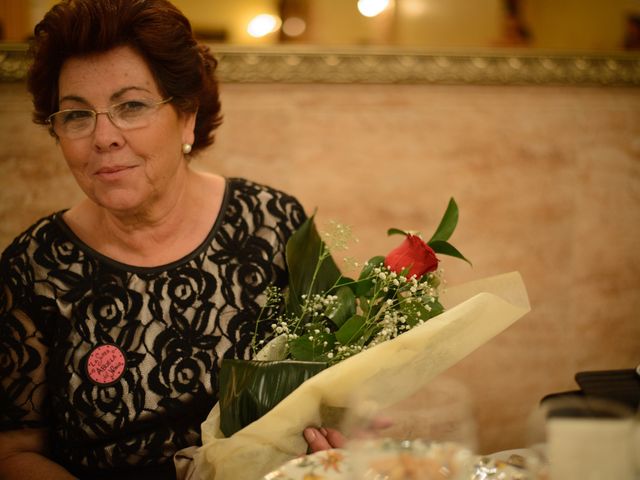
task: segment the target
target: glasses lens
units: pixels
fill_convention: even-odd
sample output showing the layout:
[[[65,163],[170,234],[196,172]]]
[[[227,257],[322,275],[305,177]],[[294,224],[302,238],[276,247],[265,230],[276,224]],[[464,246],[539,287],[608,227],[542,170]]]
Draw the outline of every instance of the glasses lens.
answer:
[[[114,123],[119,127],[124,129],[139,128],[149,125],[151,115],[159,103],[147,100],[131,100],[112,106],[110,110],[110,116]]]
[[[58,135],[70,138],[77,138],[91,133],[95,124],[95,115],[93,111],[80,109],[71,109],[58,112],[52,116],[51,122],[54,130]]]
[[[69,109],[54,113],[48,119],[57,136],[72,139],[76,139],[91,135],[95,128],[98,114],[107,114],[114,125],[122,130],[141,128],[149,125],[154,111],[161,105],[171,101],[172,97],[157,102],[143,99],[130,100],[111,106],[108,111],[97,111],[86,109]]]

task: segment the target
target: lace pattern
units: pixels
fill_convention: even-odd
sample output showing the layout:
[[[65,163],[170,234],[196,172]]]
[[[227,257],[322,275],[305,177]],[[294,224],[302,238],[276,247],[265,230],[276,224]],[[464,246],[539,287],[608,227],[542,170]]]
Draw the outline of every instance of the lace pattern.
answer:
[[[200,425],[217,399],[218,369],[222,357],[246,358],[266,286],[286,284],[285,243],[306,216],[296,199],[271,188],[240,179],[229,179],[221,213],[207,240],[189,256],[169,265],[151,268],[131,267],[111,260],[94,251],[77,239],[62,221],[60,212],[42,219],[15,240],[2,256],[0,303],[0,428],[49,427],[54,457],[73,472],[75,468],[103,469],[162,464],[170,461],[174,451],[199,442]],[[105,384],[92,380],[87,371],[87,360],[93,349],[102,345],[116,345],[124,354],[125,367],[116,382]]]

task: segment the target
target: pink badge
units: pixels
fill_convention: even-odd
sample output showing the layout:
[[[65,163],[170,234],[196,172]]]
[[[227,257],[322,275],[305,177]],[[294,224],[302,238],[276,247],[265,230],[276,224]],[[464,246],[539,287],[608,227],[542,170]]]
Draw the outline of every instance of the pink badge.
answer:
[[[111,344],[106,344],[95,347],[90,353],[87,361],[86,370],[89,377],[94,383],[101,385],[106,385],[114,383],[121,377],[124,372],[126,360],[123,351],[115,345]]]

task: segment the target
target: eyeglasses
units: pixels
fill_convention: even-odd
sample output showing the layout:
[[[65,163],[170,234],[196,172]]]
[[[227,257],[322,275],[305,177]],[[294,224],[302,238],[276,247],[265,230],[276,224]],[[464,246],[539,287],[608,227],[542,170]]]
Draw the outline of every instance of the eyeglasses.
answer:
[[[79,139],[89,136],[94,132],[99,114],[106,114],[112,123],[121,130],[128,130],[146,127],[151,123],[152,115],[160,106],[171,101],[173,96],[156,102],[148,99],[140,99],[128,100],[111,106],[106,110],[98,111],[90,109],[66,109],[54,113],[46,119],[56,136],[68,139]]]

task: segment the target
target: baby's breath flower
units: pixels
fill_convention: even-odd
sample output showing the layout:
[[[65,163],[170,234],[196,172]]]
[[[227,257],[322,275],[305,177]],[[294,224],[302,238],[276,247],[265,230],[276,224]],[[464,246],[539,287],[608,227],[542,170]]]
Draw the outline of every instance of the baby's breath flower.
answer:
[[[341,276],[325,291],[318,292],[317,285],[302,294],[298,294],[294,311],[289,310],[290,303],[280,288],[273,286],[267,287],[260,298],[264,305],[263,309],[265,325],[271,325],[270,337],[283,336],[288,344],[303,336],[307,341],[299,343],[301,347],[313,349],[313,354],[333,364],[374,346],[392,339],[431,318],[434,308],[441,308],[436,302],[446,284],[441,268],[420,276],[402,274],[410,269],[393,270],[378,260],[377,265],[367,261],[359,274]],[[350,227],[331,221],[329,230],[321,236],[320,248],[316,270],[308,273],[323,275],[320,263],[331,256],[335,251],[348,249],[347,240],[354,241]],[[364,323],[354,340],[341,344],[336,337],[336,330],[346,321],[345,312],[353,319]],[[256,352],[255,345],[264,345],[266,339],[257,339],[256,335],[263,332],[264,328],[257,329],[260,317],[256,323],[252,348]],[[344,264],[359,268],[361,263],[343,254]],[[350,295],[346,289],[338,298],[337,292],[346,287],[351,288],[355,295]],[[310,264],[304,263],[302,267],[307,268]]]

